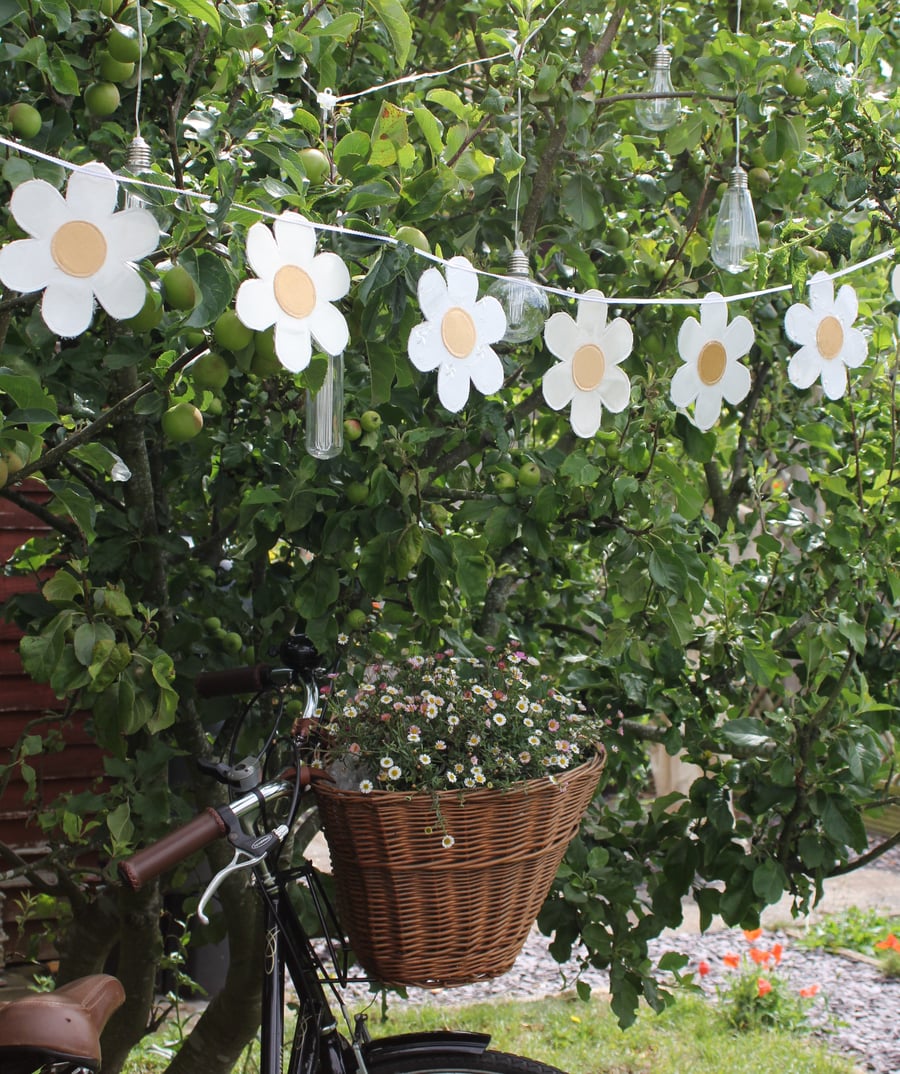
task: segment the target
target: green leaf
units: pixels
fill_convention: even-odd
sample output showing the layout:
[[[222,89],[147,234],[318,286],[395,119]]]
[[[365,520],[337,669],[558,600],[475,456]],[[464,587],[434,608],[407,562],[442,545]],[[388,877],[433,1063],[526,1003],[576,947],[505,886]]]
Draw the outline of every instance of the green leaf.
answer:
[[[787,885],[787,879],[783,867],[773,860],[766,860],[753,871],[753,889],[755,894],[769,904],[774,904],[780,899]]]
[[[84,591],[82,583],[66,570],[60,570],[44,584],[42,591],[44,598],[53,603],[66,603],[79,600],[84,597]]]
[[[218,33],[221,33],[221,23],[218,11],[214,4],[209,0],[164,0],[168,5],[182,14],[205,23]]]
[[[412,42],[412,25],[408,15],[400,0],[365,0],[375,12],[390,36],[394,47],[397,66],[401,68],[405,66],[408,58]]]
[[[772,742],[771,736],[761,720],[751,717],[741,717],[727,722],[721,728],[722,735],[729,741],[739,746],[751,749],[756,749]]]

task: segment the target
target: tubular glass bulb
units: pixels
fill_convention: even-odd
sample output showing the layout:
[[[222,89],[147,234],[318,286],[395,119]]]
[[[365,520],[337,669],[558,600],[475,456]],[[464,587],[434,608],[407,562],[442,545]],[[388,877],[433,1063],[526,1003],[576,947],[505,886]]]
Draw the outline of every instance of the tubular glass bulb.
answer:
[[[671,128],[679,119],[681,112],[680,102],[677,98],[656,96],[636,101],[636,115],[639,122],[648,129],[659,131]],[[674,89],[670,74],[671,58],[667,46],[659,45],[654,51],[649,72],[649,79],[647,90],[648,94],[673,93]]]
[[[751,195],[748,186],[747,174],[742,167],[736,166],[731,171],[727,188],[720,207],[714,228],[711,250],[711,258],[718,267],[732,274],[739,273],[748,267],[750,257],[761,248]]]
[[[132,140],[128,147],[125,162],[125,167],[128,172],[137,175],[150,171],[152,162],[150,145],[138,134]],[[149,209],[149,205],[139,192],[141,188],[125,187],[124,209],[137,208]]]
[[[305,444],[308,453],[318,459],[330,459],[340,454],[343,449],[343,354],[328,357],[328,365],[323,383],[315,394],[307,388],[306,397]]]
[[[501,302],[507,321],[507,329],[502,341],[512,343],[521,343],[533,339],[540,333],[549,314],[549,301],[546,294],[532,279],[527,256],[517,247],[510,257],[508,275],[493,282],[486,293]]]

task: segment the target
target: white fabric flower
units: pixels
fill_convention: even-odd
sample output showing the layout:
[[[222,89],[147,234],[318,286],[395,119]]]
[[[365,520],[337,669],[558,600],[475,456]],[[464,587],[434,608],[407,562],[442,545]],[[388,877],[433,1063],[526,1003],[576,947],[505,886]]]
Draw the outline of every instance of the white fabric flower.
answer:
[[[159,227],[151,212],[136,207],[117,212],[118,184],[113,174],[105,165],[94,162],[74,171],[68,179],[65,197],[44,179],[29,180],[19,185],[12,194],[9,208],[18,225],[32,237],[11,242],[0,251],[0,279],[6,287],[25,293],[44,290],[41,308],[42,317],[50,330],[61,337],[77,337],[91,325],[95,297],[110,316],[122,320],[136,315],[143,308],[147,292],[146,284],[132,263],[150,254],[158,245]]]
[[[690,316],[682,323],[678,337],[678,351],[684,363],[675,373],[671,381],[670,398],[676,407],[686,408],[695,402],[693,423],[704,432],[710,429],[719,418],[723,398],[733,405],[742,401],[750,391],[751,379],[749,371],[738,360],[749,352],[756,338],[753,326],[745,316],[736,317],[729,324],[727,306],[721,294],[712,292],[703,299],[700,308],[700,320]]]
[[[478,277],[466,257],[455,256],[446,265],[446,279],[437,268],[428,268],[420,277],[418,288],[419,303],[426,320],[413,328],[408,341],[408,354],[413,365],[422,372],[438,371],[438,395],[442,405],[452,412],[459,412],[467,402],[471,384],[485,396],[499,391],[503,382],[503,368],[499,357],[490,345],[502,339],[507,327],[506,317],[499,301],[490,295],[478,300]]]
[[[345,318],[333,303],[344,297],[350,289],[350,272],[339,255],[328,252],[316,254],[316,230],[304,217],[294,212],[285,212],[275,221],[272,230],[260,221],[249,229],[246,246],[248,261],[258,279],[245,280],[238,289],[235,309],[240,320],[252,330],[263,331],[274,325],[274,350],[281,363],[290,371],[299,372],[307,367],[311,359],[313,338],[322,350],[333,356],[340,354],[349,343],[349,332]]]
[[[826,396],[830,399],[842,398],[847,388],[847,368],[858,368],[867,358],[867,344],[863,333],[852,326],[858,312],[857,296],[851,285],[842,285],[835,299],[833,281],[825,272],[817,272],[809,283],[810,305],[796,303],[788,309],[785,319],[785,329],[789,339],[803,346],[789,359],[788,374],[791,383],[801,389],[809,388],[819,377]]]
[[[627,321],[620,317],[607,324],[607,305],[600,291],[590,290],[578,303],[576,319],[564,312],[554,313],[545,325],[544,334],[546,346],[560,361],[543,376],[543,396],[551,409],[560,410],[571,402],[570,419],[572,428],[576,435],[586,438],[593,436],[599,428],[604,407],[612,413],[621,412],[629,402],[631,387],[629,378],[618,366],[632,352],[633,332]]]

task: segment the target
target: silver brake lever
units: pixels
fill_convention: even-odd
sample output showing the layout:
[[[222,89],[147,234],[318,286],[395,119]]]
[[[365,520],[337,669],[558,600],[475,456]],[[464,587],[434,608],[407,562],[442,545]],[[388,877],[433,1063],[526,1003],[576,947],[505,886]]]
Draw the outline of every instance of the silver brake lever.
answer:
[[[289,831],[288,826],[280,825],[271,832],[260,837],[252,843],[250,851],[237,847],[231,862],[214,876],[205,890],[197,908],[197,917],[204,926],[210,922],[204,911],[206,907],[224,880],[233,873],[256,866],[264,860],[276,844],[283,842]]]

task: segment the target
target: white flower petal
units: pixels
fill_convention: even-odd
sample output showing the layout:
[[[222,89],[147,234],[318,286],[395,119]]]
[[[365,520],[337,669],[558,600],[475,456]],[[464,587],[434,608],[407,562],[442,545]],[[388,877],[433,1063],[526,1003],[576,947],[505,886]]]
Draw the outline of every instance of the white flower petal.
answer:
[[[570,362],[581,340],[581,334],[575,321],[567,312],[556,312],[548,319],[544,327],[544,336],[545,344],[550,352],[556,357]]]
[[[722,379],[718,386],[723,396],[730,404],[735,405],[739,403],[746,397],[750,390],[752,381],[750,371],[738,361],[729,361]]]
[[[687,362],[696,363],[699,353],[703,346],[709,339],[709,335],[696,318],[688,317],[681,325],[678,333],[677,346],[680,355]]]
[[[755,342],[755,331],[751,322],[745,316],[738,316],[732,320],[720,337],[729,360],[735,360],[748,354]]]
[[[717,421],[720,415],[722,396],[721,391],[716,387],[705,387],[698,396],[694,410],[693,420],[695,425],[704,432],[709,430]]]
[[[841,360],[830,360],[822,362],[821,373],[821,383],[826,396],[833,400],[841,398],[846,393],[848,381],[846,367]]]
[[[856,293],[852,286],[845,284],[840,288],[834,302],[834,311],[844,327],[849,328],[855,320],[858,314],[858,301]]]
[[[350,289],[351,279],[349,270],[345,262],[336,254],[329,252],[322,252],[313,259],[310,272],[319,298],[325,301],[334,302],[344,297]]]
[[[89,282],[60,274],[60,278],[48,285],[44,293],[41,309],[43,319],[50,330],[61,337],[74,338],[86,331],[92,321],[94,306],[94,296]]]
[[[555,410],[561,410],[572,400],[577,390],[572,377],[572,371],[570,362],[559,362],[547,371],[543,378],[542,388],[545,400],[550,407]]]
[[[103,163],[93,162],[72,173],[68,180],[66,191],[66,203],[74,218],[100,222],[115,212],[118,200],[119,188],[113,173]]]
[[[670,386],[670,399],[675,407],[685,408],[696,399],[702,385],[698,375],[695,361],[690,361],[681,366],[673,375]]]
[[[499,301],[492,296],[487,296],[476,303],[471,313],[476,328],[478,342],[482,344],[492,344],[502,339],[507,329],[507,320],[503,307]]]
[[[104,225],[104,233],[108,244],[107,263],[136,261],[151,254],[158,246],[160,230],[155,217],[147,210],[136,208],[114,214]]]
[[[465,363],[467,372],[475,388],[484,395],[490,395],[499,391],[503,384],[504,377],[502,363],[495,351],[490,346],[480,346],[472,356]]]
[[[7,287],[23,293],[30,293],[44,288],[52,280],[62,275],[52,258],[49,243],[42,239],[21,239],[8,244],[0,250],[0,280]]]
[[[840,357],[844,364],[850,368],[856,368],[864,363],[868,355],[868,344],[865,336],[860,330],[853,328],[848,328],[845,332],[843,348]]]
[[[584,297],[578,302],[577,319],[578,326],[597,343],[605,328],[607,317],[608,305],[602,292],[596,289],[591,289],[584,293]]]
[[[628,377],[617,365],[607,369],[602,381],[595,390],[606,408],[613,413],[618,413],[625,409],[630,399],[631,385]]]
[[[808,344],[795,353],[790,359],[788,367],[788,376],[792,384],[799,389],[805,389],[810,387],[820,375],[823,360],[815,344]]]
[[[602,417],[602,403],[596,392],[579,392],[573,396],[570,413],[570,420],[571,426],[576,435],[583,438],[589,438],[595,435],[600,426]]]
[[[346,347],[349,341],[349,330],[343,314],[334,306],[328,303],[318,303],[305,322],[317,343],[326,353],[335,356],[341,353]]]
[[[708,334],[707,338],[721,338],[728,324],[728,309],[723,297],[719,292],[711,292],[704,297],[701,304],[700,311],[701,322],[704,329]]]
[[[441,364],[454,360],[444,346],[441,338],[439,322],[427,321],[414,327],[410,334],[408,345],[408,355],[413,365],[422,372],[431,372]]]
[[[43,180],[30,180],[21,184],[13,191],[9,204],[10,210],[15,220],[28,234],[38,238],[48,240],[63,223],[70,219],[71,215],[61,194],[50,184]]]
[[[801,344],[814,344],[816,333],[821,317],[817,315],[807,306],[797,302],[789,308],[785,316],[785,332],[791,341]]]
[[[449,260],[445,270],[446,274],[447,290],[451,305],[457,305],[471,310],[478,298],[479,283],[477,274],[467,258],[460,256],[455,256]]]
[[[466,367],[466,363],[452,359],[441,364],[438,374],[438,396],[443,406],[452,412],[457,413],[466,405],[470,388],[470,380]]]
[[[312,260],[315,254],[317,240],[316,229],[299,213],[288,211],[283,213],[273,224],[274,233],[283,263],[293,264],[306,268]]]
[[[277,322],[282,312],[276,301],[270,280],[249,279],[242,282],[236,296],[235,309],[238,317],[245,326],[257,331],[264,331]]]
[[[895,298],[900,299],[900,265],[896,265],[892,272],[891,281],[891,287]]]
[[[103,269],[90,279],[90,284],[98,300],[109,315],[119,320],[135,316],[141,311],[147,296],[147,286],[137,270],[130,265],[108,263]]]
[[[441,272],[436,268],[425,269],[419,279],[417,290],[420,307],[427,320],[440,321],[450,306],[446,282]]]
[[[602,336],[601,346],[607,363],[616,366],[630,355],[633,345],[633,332],[630,324],[623,318],[615,318],[609,325]]]
[[[301,322],[289,317],[282,317],[276,323],[274,335],[274,348],[279,361],[291,372],[302,372],[309,364],[312,352],[310,332],[305,321]]]
[[[820,316],[833,311],[834,295],[834,286],[833,281],[829,275],[823,271],[819,271],[812,278],[809,283],[810,306],[813,311]]]
[[[256,276],[266,279],[271,279],[284,262],[275,239],[270,229],[261,222],[256,222],[249,230],[246,244],[247,260]]]

